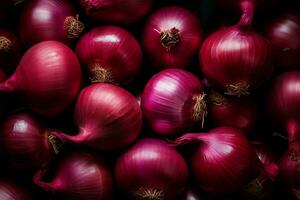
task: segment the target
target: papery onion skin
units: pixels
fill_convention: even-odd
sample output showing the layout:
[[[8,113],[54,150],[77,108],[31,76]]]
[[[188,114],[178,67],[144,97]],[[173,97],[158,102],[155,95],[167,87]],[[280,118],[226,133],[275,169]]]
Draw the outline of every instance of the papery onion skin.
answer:
[[[239,130],[227,127],[221,127],[210,130],[208,133],[192,133],[184,135],[175,140],[175,144],[179,146],[187,144],[198,144],[198,146],[191,155],[190,160],[191,172],[196,182],[197,186],[206,192],[216,195],[227,194],[238,191],[253,178],[257,176],[259,172],[260,166],[258,159],[253,150],[250,144]]]
[[[77,135],[73,136],[62,133],[52,133],[63,141],[75,144],[82,144],[98,150],[114,150],[128,145],[137,139],[141,130],[142,122],[142,117],[141,110],[134,96],[125,90],[112,84],[98,83],[89,86],[82,90],[76,102],[74,114],[75,122],[78,128],[79,132]]]
[[[74,7],[72,5],[71,1],[67,0],[32,0],[27,2],[21,13],[20,20],[19,30],[21,39],[27,46],[31,46],[36,43],[48,40],[56,40],[62,42],[66,44],[71,45],[74,39],[78,38],[85,26],[78,20],[78,14],[76,17],[76,12]]]
[[[188,174],[188,168],[184,160],[176,150],[164,141],[156,139],[142,139],[122,154],[118,159],[116,163],[115,172],[116,181],[120,189],[128,193],[136,199],[152,199],[157,200],[162,199],[166,200],[175,199],[184,189],[187,182]]]
[[[153,0],[80,0],[81,5],[88,17],[95,21],[100,22],[119,24],[127,25],[138,21],[142,19],[151,9],[153,4]]]
[[[1,126],[0,138],[1,150],[7,160],[8,158],[7,162],[13,169],[24,172],[32,172],[37,169],[43,168],[51,162],[55,155],[55,150],[51,143],[50,138],[50,134],[45,127],[41,125],[37,118],[31,113],[22,112],[20,113],[12,114],[6,118]]]
[[[6,71],[13,72],[16,67],[21,57],[21,51],[22,51],[20,42],[16,35],[10,30],[8,29],[0,28],[0,67]]]
[[[75,152],[71,154],[64,157],[58,164],[58,166],[55,171],[52,180],[49,182],[44,181],[43,178],[46,171],[39,171],[35,174],[34,181],[36,185],[47,191],[53,192],[56,196],[62,199],[75,200],[90,200],[99,199],[108,200],[113,199],[112,194],[113,180],[112,175],[107,165],[100,159],[87,153],[79,152]]]
[[[26,190],[15,183],[9,180],[1,180],[0,183],[0,199],[3,200],[32,200],[37,199],[30,195]]]
[[[76,52],[82,64],[84,64],[87,68],[89,73],[91,82],[110,82],[125,85],[132,81],[136,76],[140,69],[142,62],[142,52],[138,42],[127,30],[114,26],[104,26],[102,27],[94,28],[82,37],[77,44],[76,48]]]
[[[300,72],[296,71],[292,71],[290,72],[286,72],[277,77],[272,86],[269,93],[267,101],[268,103],[268,108],[271,118],[279,125],[286,130],[289,138],[289,142],[293,142],[295,140],[299,139],[300,135],[299,133],[300,113],[300,92],[299,88],[300,80]]]
[[[274,49],[274,63],[278,70],[284,70],[284,71],[300,69],[300,43],[299,39],[300,31],[300,14],[289,12],[282,15],[275,19],[272,23],[268,25],[266,32],[266,36],[272,44]]]
[[[188,68],[193,58],[197,53],[200,47],[203,37],[202,29],[198,20],[191,12],[183,8],[177,7],[166,7],[158,10],[151,15],[146,23],[143,31],[142,40],[143,48],[150,61],[151,61],[156,68]]]
[[[238,24],[222,30],[217,31],[209,36],[204,42],[199,53],[200,69],[211,84],[214,87],[224,90],[226,94],[238,96],[247,95],[254,89],[261,85],[270,75],[273,69],[272,62],[272,47],[269,41],[251,29],[253,6],[250,2],[243,8],[244,12]]]
[[[44,116],[52,116],[57,115],[65,111],[66,109],[74,99],[79,91],[81,80],[81,71],[80,64],[75,54],[72,50],[62,43],[55,41],[47,41],[36,44],[25,53],[13,75],[3,83],[0,83],[0,91],[5,92],[5,91],[9,92],[20,93],[25,96],[26,99],[32,110]]]
[[[142,95],[141,104],[144,117],[147,122],[155,133],[162,136],[170,136],[182,133],[190,129],[198,123],[202,124],[206,113],[206,107],[204,89],[203,85],[197,77],[191,73],[181,69],[166,69],[156,74],[150,79],[145,87]]]
[[[256,107],[253,101],[248,98],[244,98],[228,97],[217,92],[213,91],[208,95],[208,115],[211,122],[217,127],[223,126],[232,127],[238,129],[242,132],[247,134],[255,127],[256,117]]]

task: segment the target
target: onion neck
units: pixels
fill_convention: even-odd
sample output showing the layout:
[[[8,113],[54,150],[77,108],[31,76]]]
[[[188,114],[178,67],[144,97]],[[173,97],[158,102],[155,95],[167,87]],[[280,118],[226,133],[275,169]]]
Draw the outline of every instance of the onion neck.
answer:
[[[225,94],[227,95],[234,96],[242,97],[241,96],[249,95],[250,94],[249,89],[250,91],[250,86],[249,84],[241,83],[237,83],[233,84],[230,84],[226,85],[226,90]]]
[[[11,39],[10,41],[7,37],[3,36],[0,36],[0,50],[3,51],[7,52],[11,51],[12,47],[12,44]]]
[[[109,7],[113,5],[113,2],[108,0],[104,1],[94,0],[85,0],[83,3],[86,9],[87,14],[90,14],[92,12],[98,11],[97,10],[105,7]]]
[[[138,189],[134,194],[135,197],[140,200],[164,200],[165,198],[164,199],[164,194],[162,190],[152,189],[146,189],[142,187]]]
[[[172,146],[178,147],[191,144],[198,144],[202,143],[204,138],[202,137],[206,137],[206,133],[187,133],[182,136],[176,139],[175,141],[171,142],[170,142]]]
[[[65,29],[67,33],[67,37],[71,39],[74,39],[79,37],[82,32],[84,28],[84,24],[83,23],[79,21],[79,15],[76,15],[76,18],[72,16],[67,16],[64,22],[64,29]]]
[[[12,75],[10,78],[5,81],[1,83],[0,84],[0,92],[15,92],[17,89],[15,75]]]
[[[238,24],[239,27],[244,28],[248,28],[252,26],[252,23],[254,15],[254,0],[243,0],[240,5],[240,6],[242,10],[242,15]]]
[[[294,120],[292,120],[287,123],[288,140],[289,144],[291,144],[292,143],[299,140],[300,138],[299,127],[299,123],[296,121]]]
[[[225,96],[213,90],[213,91],[210,92],[208,96],[209,103],[213,104],[214,105],[219,106],[223,105],[227,103],[227,100]]]
[[[207,107],[205,97],[206,99],[206,94],[202,93],[203,94],[195,95],[193,98],[194,102],[193,113],[193,120],[196,121],[201,121],[202,123],[202,128],[204,125],[204,121],[207,114]]]
[[[111,72],[111,71],[97,63],[95,63],[91,65],[89,72],[90,76],[89,78],[92,83],[115,83],[114,78],[113,80],[113,76]]]
[[[44,183],[43,178],[46,172],[45,170],[41,170],[39,171],[34,175],[33,180],[35,184],[41,188],[46,191],[52,191],[57,190],[55,189],[59,187],[59,183],[54,184],[50,182],[50,183],[45,182]]]
[[[55,131],[51,132],[52,137],[56,138],[54,139],[56,140],[60,140],[60,143],[72,143],[70,144],[82,143],[84,140],[84,136],[83,138],[81,133],[78,133],[80,134],[74,136],[66,134],[61,132],[60,132]]]
[[[164,31],[160,33],[160,37],[161,45],[167,50],[165,51],[170,51],[175,47],[177,46],[181,39],[180,36],[179,31],[176,27],[173,28],[169,30]]]

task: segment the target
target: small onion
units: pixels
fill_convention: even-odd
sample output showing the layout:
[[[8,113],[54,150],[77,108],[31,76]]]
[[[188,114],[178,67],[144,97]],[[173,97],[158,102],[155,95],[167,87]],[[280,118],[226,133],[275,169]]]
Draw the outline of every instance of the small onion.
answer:
[[[78,42],[76,48],[76,52],[80,60],[88,69],[90,75],[89,79],[93,82],[110,82],[120,84],[127,84],[134,79],[137,74],[138,73],[142,63],[142,51],[136,39],[126,30],[115,26],[102,26],[94,29],[85,34]]]
[[[23,188],[18,185],[15,183],[9,180],[1,180],[0,183],[0,199],[3,200],[34,200],[38,198],[35,198]]]
[[[202,29],[198,21],[197,17],[187,10],[183,8],[177,7],[166,7],[158,10],[154,13],[150,17],[146,23],[142,37],[143,47],[146,53],[151,61],[156,67],[163,68],[184,68],[188,67],[191,62],[193,57],[196,56],[198,50],[199,50],[203,37]]]
[[[203,124],[204,118],[206,114],[206,108],[205,95],[203,91],[203,85],[197,77],[191,73],[180,69],[167,69],[158,73],[151,78],[147,84],[142,95],[141,104],[144,117],[154,132],[160,135],[169,136],[187,131],[199,122]]]
[[[134,96],[122,88],[110,84],[98,83],[89,86],[82,90],[76,102],[74,114],[75,122],[78,128],[79,132],[77,135],[73,136],[62,133],[52,133],[56,136],[65,142],[76,144],[82,144],[95,149],[104,150],[114,150],[126,146],[136,140],[140,133],[142,122],[142,117],[141,110]]]
[[[58,166],[54,173],[52,180],[48,182],[43,180],[45,175],[46,171],[39,171],[35,174],[34,179],[35,184],[45,190],[53,193],[61,199],[76,200],[94,200],[98,199],[105,200],[112,200],[112,190],[113,180],[112,175],[109,169],[103,161],[91,155],[86,153],[76,152],[63,158],[63,160],[57,164]]]
[[[74,99],[79,91],[81,80],[81,71],[80,64],[76,56],[70,48],[59,42],[53,41],[46,41],[37,44],[30,48],[23,56],[15,72],[9,79],[2,83],[0,83],[0,91],[7,92],[20,93],[24,95],[32,110],[44,116],[51,116],[56,115],[64,111]]]
[[[250,99],[230,97],[227,97],[217,92],[213,91],[208,95],[208,115],[210,119],[214,126],[226,126],[235,128],[240,130],[244,133],[248,133],[254,128],[256,120],[256,107]]]
[[[80,0],[80,3],[86,13],[92,20],[97,21],[109,23],[122,24],[130,24],[138,21],[144,17],[151,9],[153,4],[153,0]]]
[[[300,137],[299,131],[300,115],[300,92],[299,88],[300,82],[300,72],[296,71],[288,72],[281,75],[274,81],[273,85],[269,94],[268,100],[269,112],[274,121],[280,124],[282,128],[283,128],[288,132],[289,142],[293,142],[294,140],[298,140]]]
[[[236,129],[225,127],[221,127],[210,130],[208,133],[192,133],[184,135],[175,140],[175,144],[178,146],[189,144],[198,144],[198,146],[192,154],[190,160],[191,172],[199,188],[208,193],[217,195],[231,193],[239,190],[252,179],[257,176],[260,166],[258,159],[250,144],[246,139],[243,133],[242,133]]]
[[[78,20],[78,15],[76,15],[76,12],[72,5],[71,1],[67,0],[30,0],[25,6],[22,11],[20,18],[20,24],[19,28],[21,39],[27,46],[31,46],[36,43],[47,40],[56,40],[62,42],[66,44],[70,44],[74,39],[79,37],[85,26]]]
[[[272,48],[270,43],[264,38],[252,30],[251,26],[253,14],[253,2],[246,0],[242,3],[243,14],[238,24],[231,27],[220,30],[212,34],[205,40],[199,53],[200,68],[205,76],[214,87],[225,90],[225,94],[240,96],[249,94],[250,90],[255,88],[262,84],[270,75],[272,71]]]
[[[21,58],[21,45],[19,40],[17,37],[11,30],[0,28],[0,67],[6,71],[13,72],[18,63],[20,58]]]
[[[299,38],[300,32],[300,15],[295,13],[286,13],[279,17],[272,22],[268,27],[266,33],[267,37],[273,45],[274,51],[275,57],[274,55],[275,62],[274,62],[278,69],[285,70],[296,69],[294,70],[300,69],[300,42]]]
[[[167,200],[175,199],[184,189],[187,182],[188,174],[188,168],[182,156],[172,147],[165,142],[157,139],[143,139],[130,148],[117,159],[115,170],[115,176],[119,188],[128,193],[136,199]]]

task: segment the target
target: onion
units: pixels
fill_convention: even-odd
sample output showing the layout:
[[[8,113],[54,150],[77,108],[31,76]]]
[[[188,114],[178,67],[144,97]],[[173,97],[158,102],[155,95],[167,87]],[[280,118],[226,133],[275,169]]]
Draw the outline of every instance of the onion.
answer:
[[[214,126],[218,127],[219,126],[226,126],[235,128],[240,130],[244,133],[248,133],[255,127],[256,117],[256,107],[253,102],[249,99],[244,99],[246,98],[241,99],[239,98],[227,97],[217,92],[213,91],[209,94],[208,115]]]
[[[153,0],[80,0],[80,3],[83,8],[88,16],[95,21],[120,24],[130,24],[138,21],[146,15],[152,9]]]
[[[160,135],[169,136],[187,131],[199,122],[203,124],[206,113],[206,108],[205,95],[203,91],[203,85],[197,77],[191,73],[180,69],[167,69],[158,73],[151,78],[147,84],[142,95],[141,105],[144,117],[154,132]]]
[[[62,42],[66,44],[71,44],[74,39],[79,37],[85,26],[78,20],[78,15],[76,15],[76,12],[72,5],[71,1],[67,0],[30,0],[23,9],[20,18],[20,23],[19,28],[21,39],[27,46],[31,46],[36,43],[47,40],[56,40]]]
[[[70,104],[79,92],[81,79],[81,71],[79,62],[75,54],[66,46],[60,42],[52,41],[46,41],[35,45],[26,52],[22,58],[14,74],[9,79],[2,83],[0,83],[0,91],[5,92],[9,92],[20,93],[24,95],[32,110],[44,116],[51,116],[56,115],[64,111]]]
[[[24,189],[15,183],[9,180],[1,180],[0,183],[0,199],[3,200],[32,200],[37,199],[32,196]]]
[[[300,15],[295,13],[286,13],[279,17],[272,22],[268,27],[266,33],[267,37],[273,45],[274,51],[275,57],[274,55],[275,64],[279,69],[283,70],[300,69],[300,42],[299,38],[300,32]]]
[[[183,197],[179,200],[206,200],[206,198],[203,198],[201,195],[200,197],[197,193],[196,194],[194,190],[189,189],[185,191]]]
[[[81,91],[76,103],[74,118],[79,131],[77,135],[73,136],[58,132],[52,134],[65,142],[76,144],[82,144],[95,149],[104,150],[114,150],[126,146],[136,140],[140,133],[142,122],[142,116],[140,108],[134,96],[125,90],[114,85],[102,83],[98,83],[87,87]]]
[[[238,24],[231,27],[220,30],[212,34],[205,40],[199,53],[199,60],[201,63],[201,69],[205,76],[214,87],[222,89],[226,91],[225,94],[240,96],[249,94],[251,90],[257,87],[270,76],[272,69],[272,49],[270,43],[264,38],[252,30],[251,26],[253,14],[253,4],[252,0],[244,0],[242,6],[243,10],[243,14]]]
[[[20,42],[15,34],[11,31],[7,29],[0,28],[0,67],[7,71],[12,72],[15,68],[18,63],[21,56],[21,46]]]
[[[296,71],[291,72],[287,72],[279,76],[275,81],[271,90],[267,101],[268,101],[269,110],[270,114],[275,122],[279,124],[287,131],[289,138],[290,143],[300,138],[299,128],[300,118],[300,92],[299,88],[300,82],[300,72]]]
[[[208,193],[217,195],[235,192],[242,188],[247,183],[258,174],[258,171],[260,167],[258,159],[250,145],[242,133],[236,129],[225,127],[221,127],[210,130],[208,133],[194,133],[186,134],[176,139],[175,144],[178,146],[189,144],[198,144],[197,148],[191,154],[190,162],[191,168],[191,172],[199,188]]]
[[[109,169],[102,160],[95,157],[91,155],[86,153],[77,152],[70,155],[68,155],[59,162],[58,166],[54,173],[53,177],[51,181],[46,181],[43,179],[47,171],[38,171],[34,177],[34,181],[36,185],[47,191],[51,192],[61,199],[76,200],[93,200],[95,199],[108,200],[112,199],[112,190],[113,180],[112,175]]]
[[[114,26],[102,26],[94,29],[87,33],[81,38],[77,44],[76,51],[77,54],[82,63],[87,67],[90,75],[90,80],[93,82],[111,82],[121,84],[127,84],[134,79],[137,74],[138,73],[142,63],[142,52],[140,46],[136,40],[129,32],[124,29]]]
[[[255,8],[256,7],[258,11],[270,11],[282,1],[280,0],[254,0],[255,4]],[[239,6],[242,1],[243,0],[229,0],[231,1],[225,0],[214,0],[216,4],[220,6],[222,9],[226,9],[229,11],[237,11],[239,10]]]
[[[42,126],[35,116],[29,113],[22,112],[8,116],[3,123],[1,127],[0,138],[0,142],[2,153],[7,157],[7,161],[11,167],[19,171],[31,172],[34,170],[47,166],[54,157],[55,153],[58,153],[61,147],[62,147],[51,133],[46,127]]]
[[[141,140],[121,155],[116,162],[115,173],[116,180],[118,185],[121,190],[125,191],[136,199],[168,200],[175,199],[184,189],[187,182],[188,174],[188,168],[184,160],[179,153],[165,142],[157,139],[144,139]]]
[[[176,7],[166,7],[158,10],[151,16],[146,23],[142,37],[143,47],[145,51],[149,58],[153,63],[155,67],[166,68],[184,68],[188,67],[191,63],[192,59],[197,53],[200,47],[203,37],[202,30],[198,21],[197,17],[184,8]]]

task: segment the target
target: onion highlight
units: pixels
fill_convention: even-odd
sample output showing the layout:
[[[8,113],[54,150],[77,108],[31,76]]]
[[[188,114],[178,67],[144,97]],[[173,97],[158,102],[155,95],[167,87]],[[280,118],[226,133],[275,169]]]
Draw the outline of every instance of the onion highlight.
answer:
[[[38,198],[35,198],[23,188],[18,185],[12,181],[8,180],[1,180],[0,183],[0,199],[3,200],[33,200]]]

